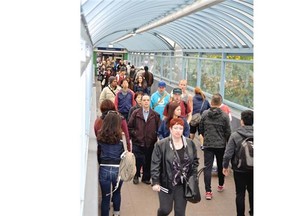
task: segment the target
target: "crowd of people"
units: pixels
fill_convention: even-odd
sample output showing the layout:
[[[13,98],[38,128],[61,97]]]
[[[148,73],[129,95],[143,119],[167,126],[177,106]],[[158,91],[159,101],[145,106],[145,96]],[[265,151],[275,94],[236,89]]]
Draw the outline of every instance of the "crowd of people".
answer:
[[[109,216],[109,201],[113,202],[114,216],[120,215],[121,197],[121,188],[122,182],[112,196],[107,194],[116,187],[120,157],[123,150],[123,144],[119,134],[123,131],[126,137],[128,150],[135,154],[137,170],[132,182],[137,185],[141,182],[152,186],[153,191],[159,192],[159,208],[156,212],[158,216],[169,215],[173,208],[176,216],[184,216],[187,202],[183,195],[183,182],[180,169],[182,167],[187,177],[196,173],[199,165],[199,160],[194,140],[197,131],[204,155],[204,170],[205,200],[211,200],[213,196],[211,185],[211,176],[213,161],[217,161],[218,192],[224,192],[225,176],[228,175],[229,161],[231,161],[235,180],[237,216],[243,216],[245,209],[244,203],[246,186],[248,188],[250,208],[249,214],[253,216],[253,173],[244,174],[233,166],[233,161],[241,139],[231,131],[231,124],[232,116],[229,107],[223,103],[222,95],[216,92],[209,102],[204,93],[198,86],[194,90],[194,96],[187,91],[187,80],[180,80],[178,87],[174,88],[170,94],[166,90],[166,85],[165,81],[159,81],[157,91],[151,93],[151,87],[154,82],[154,78],[147,65],[136,72],[134,65],[127,67],[122,61],[116,68],[116,74],[107,69],[101,81],[102,89],[99,99],[100,108],[102,115],[96,119],[94,127],[98,143],[99,180],[102,194],[101,211],[102,216]],[[248,131],[249,135],[253,134],[253,111],[249,110],[243,112],[241,116],[241,126],[240,131]],[[193,126],[189,124],[195,113],[201,113],[201,120],[199,125]]]

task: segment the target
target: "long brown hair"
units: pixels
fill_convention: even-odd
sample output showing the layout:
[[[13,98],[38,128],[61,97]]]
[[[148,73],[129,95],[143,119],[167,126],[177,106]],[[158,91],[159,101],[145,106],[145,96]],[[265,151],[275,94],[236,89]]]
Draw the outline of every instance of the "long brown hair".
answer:
[[[167,119],[166,124],[168,129],[169,127],[169,123],[172,118],[173,120],[174,114],[174,112],[179,105],[180,107],[180,104],[178,102],[174,101],[173,101],[169,103],[168,108]]]
[[[99,131],[97,139],[97,141],[104,143],[111,144],[118,144],[122,136],[121,122],[122,120],[119,114],[115,111],[109,111],[103,120],[103,122],[101,128]]]

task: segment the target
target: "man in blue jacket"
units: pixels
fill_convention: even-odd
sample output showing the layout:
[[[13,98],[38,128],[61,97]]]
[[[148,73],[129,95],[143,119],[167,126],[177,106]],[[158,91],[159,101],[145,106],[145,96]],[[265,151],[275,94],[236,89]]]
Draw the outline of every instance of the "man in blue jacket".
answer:
[[[158,90],[152,94],[151,99],[150,108],[157,112],[160,116],[160,119],[163,120],[163,114],[165,106],[169,103],[170,97],[169,93],[166,90],[166,83],[163,81],[159,81],[158,86]]]

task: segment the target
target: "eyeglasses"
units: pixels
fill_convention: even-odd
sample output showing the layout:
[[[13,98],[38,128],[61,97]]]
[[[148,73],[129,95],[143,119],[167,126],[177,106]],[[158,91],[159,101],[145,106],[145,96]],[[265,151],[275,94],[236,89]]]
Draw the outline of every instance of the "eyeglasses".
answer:
[[[177,130],[182,130],[185,129],[181,126],[173,126],[172,129]]]

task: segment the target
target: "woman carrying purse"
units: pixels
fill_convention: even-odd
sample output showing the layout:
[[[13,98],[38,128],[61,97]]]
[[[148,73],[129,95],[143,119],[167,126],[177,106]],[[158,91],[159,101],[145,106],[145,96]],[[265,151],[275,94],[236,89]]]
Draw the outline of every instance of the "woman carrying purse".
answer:
[[[159,200],[160,205],[157,212],[157,216],[168,216],[172,210],[174,205],[174,216],[185,216],[187,201],[184,197],[183,177],[182,176],[181,167],[188,179],[193,174],[197,174],[197,169],[199,165],[199,159],[197,156],[197,150],[194,142],[190,139],[183,136],[184,122],[181,118],[172,118],[169,124],[170,136],[159,141],[155,145],[152,155],[151,168],[152,190],[158,192]],[[179,160],[174,151],[175,149],[179,156]]]

